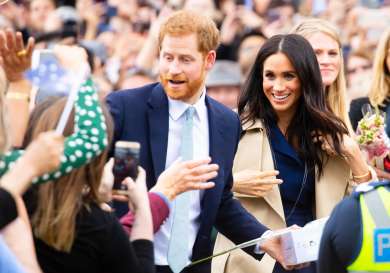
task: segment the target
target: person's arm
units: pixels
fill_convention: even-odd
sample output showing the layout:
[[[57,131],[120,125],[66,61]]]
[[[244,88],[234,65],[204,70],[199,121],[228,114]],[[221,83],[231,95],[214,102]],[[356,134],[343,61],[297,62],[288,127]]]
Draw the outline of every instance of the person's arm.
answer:
[[[129,237],[125,232],[120,224],[115,217],[116,216],[111,214],[112,223],[107,235],[103,240],[105,241],[104,250],[104,255],[102,258],[104,266],[103,271],[114,273],[126,273],[130,272],[139,273],[151,273],[155,272],[153,249],[153,242],[146,239],[140,239],[130,242]]]
[[[249,196],[256,197],[264,197],[275,185],[279,185],[283,182],[281,179],[277,179],[276,176],[280,173],[276,170],[263,171],[257,170],[249,170],[247,169],[233,174],[233,179],[234,179],[232,191],[239,195]]]
[[[377,178],[376,172],[367,164],[358,144],[352,136],[347,134],[344,134],[341,139],[340,144],[340,156],[342,156],[350,168],[351,172],[351,184],[357,184],[376,180]],[[334,147],[334,144],[330,136],[318,135],[320,136],[314,136],[314,141],[320,142],[322,150],[330,156],[336,156],[337,153]]]
[[[252,215],[244,209],[238,200],[234,199],[231,190],[233,182],[232,171],[232,166],[227,165],[224,170],[225,174],[225,183],[222,194],[221,199],[216,218],[215,225],[218,231],[236,244],[239,244],[252,239],[258,238],[269,229],[257,221],[253,215]],[[236,116],[237,130],[235,136],[235,149],[234,153],[236,152],[241,133],[241,125],[238,116]],[[247,253],[257,259],[261,259],[262,255],[254,254],[255,246],[243,249]]]
[[[118,222],[114,223],[113,227],[120,230],[112,232],[112,237],[109,238],[109,247],[108,260],[110,268],[110,272],[154,272],[153,250],[153,246],[152,242],[153,238],[153,227],[149,202],[147,195],[146,178],[145,171],[139,166],[139,173],[136,182],[135,182],[129,177],[122,182],[127,186],[127,191],[129,198],[129,207],[134,213],[134,222],[130,237],[126,238],[125,232]]]
[[[156,233],[160,228],[163,223],[169,215],[170,208],[168,199],[161,194],[150,192],[148,194],[150,209],[151,207],[151,211],[153,226],[153,233]],[[127,233],[127,234],[131,234],[132,229],[135,219],[134,212],[130,211],[120,218],[120,222]]]
[[[5,31],[0,31],[0,62],[4,70],[6,77],[9,82],[8,90],[6,94],[6,105],[8,112],[8,116],[10,128],[12,143],[14,147],[19,147],[22,145],[23,139],[27,126],[29,116],[31,85],[24,77],[23,73],[31,67],[31,59],[34,46],[34,39],[30,37],[26,46],[24,46],[21,32],[14,32],[10,30]]]
[[[38,176],[57,168],[60,164],[60,157],[63,152],[63,137],[58,135],[54,132],[44,132],[39,135],[27,148],[23,156],[12,162],[12,168],[5,172],[0,181],[0,186],[14,196],[21,196],[29,186],[34,177]],[[0,161],[0,165],[4,170],[4,165],[2,161]]]
[[[2,229],[11,222],[18,217],[16,204],[14,198],[11,193],[10,193],[6,190],[2,188],[0,188],[0,229]]]
[[[39,266],[35,250],[32,232],[31,228],[25,207],[23,201],[20,197],[16,197],[19,217],[4,228],[2,230],[2,235],[9,248],[13,253],[25,270],[30,273],[41,273],[42,271]]]
[[[154,232],[157,232],[164,221],[168,217],[169,213],[170,202],[174,200],[178,194],[191,190],[205,190],[214,187],[214,182],[203,182],[215,178],[217,175],[218,165],[214,164],[210,164],[212,158],[208,158],[185,161],[177,160],[160,175],[154,187],[150,189],[149,198],[153,222]],[[121,218],[121,223],[128,232],[131,228],[134,219],[133,211],[129,211],[126,215]],[[119,201],[126,201],[117,198],[121,196],[116,196],[115,199]]]
[[[67,137],[64,144],[65,148],[60,167],[56,170],[42,175],[34,180],[33,183],[40,183],[55,180],[77,168],[87,163],[102,152],[108,144],[105,120],[103,114],[98,97],[96,89],[91,79],[87,79],[82,85],[79,90],[77,98],[75,102],[74,128],[74,132],[71,136]],[[70,47],[60,46],[55,49],[56,56],[60,59],[68,58],[68,60],[60,62],[67,68],[75,72],[86,63],[86,54],[83,49],[76,47]],[[0,163],[0,176],[4,174],[14,162],[23,154],[23,150],[15,150],[4,155]]]

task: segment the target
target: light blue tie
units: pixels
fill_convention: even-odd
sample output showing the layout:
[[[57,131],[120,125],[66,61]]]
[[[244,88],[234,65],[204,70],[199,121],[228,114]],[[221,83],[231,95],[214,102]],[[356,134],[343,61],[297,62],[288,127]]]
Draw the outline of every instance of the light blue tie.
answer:
[[[175,208],[168,250],[168,263],[171,269],[175,273],[179,273],[188,265],[189,261],[188,256],[189,246],[188,235],[190,222],[189,218],[189,214],[191,198],[191,192],[186,192],[177,196],[175,200]],[[193,123],[193,117],[196,109],[191,105],[185,112],[185,122],[182,129],[182,139],[180,153],[183,160],[189,160],[193,158],[193,139],[192,135]]]

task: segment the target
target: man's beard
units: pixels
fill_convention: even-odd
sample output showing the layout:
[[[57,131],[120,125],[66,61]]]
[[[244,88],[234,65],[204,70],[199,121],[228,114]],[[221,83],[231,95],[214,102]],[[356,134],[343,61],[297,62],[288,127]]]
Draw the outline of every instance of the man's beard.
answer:
[[[202,73],[198,79],[191,81],[189,81],[185,74],[180,74],[175,76],[168,74],[160,74],[160,80],[168,97],[172,99],[178,100],[185,101],[193,97],[199,90],[202,86],[204,82],[205,76],[205,71],[202,69]],[[180,81],[184,82],[180,89],[171,88],[169,85],[169,80],[176,81]]]

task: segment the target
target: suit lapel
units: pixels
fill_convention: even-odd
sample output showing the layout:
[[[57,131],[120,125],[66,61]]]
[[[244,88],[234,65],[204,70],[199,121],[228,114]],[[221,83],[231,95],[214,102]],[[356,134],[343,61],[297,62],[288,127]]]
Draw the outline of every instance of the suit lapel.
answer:
[[[224,142],[223,131],[225,125],[223,123],[224,116],[211,104],[213,103],[206,95],[206,104],[208,113],[209,129],[209,154],[212,160],[212,163],[218,164],[220,168],[218,172],[218,176],[213,180],[217,186],[208,190],[206,190],[201,202],[202,211],[201,214],[201,223],[204,224],[209,218],[204,216],[209,212],[215,210],[217,199],[216,201],[215,195],[218,191],[219,187],[223,187],[224,185],[223,180],[225,176],[223,168],[224,164],[223,158],[224,150],[223,152]]]
[[[165,168],[166,157],[167,153],[168,134],[169,126],[169,120],[168,101],[165,93],[162,86],[159,84],[153,89],[150,97],[148,103],[149,107],[147,112],[148,114],[149,131],[150,133],[149,138],[154,169],[154,173],[156,178],[162,173]]]

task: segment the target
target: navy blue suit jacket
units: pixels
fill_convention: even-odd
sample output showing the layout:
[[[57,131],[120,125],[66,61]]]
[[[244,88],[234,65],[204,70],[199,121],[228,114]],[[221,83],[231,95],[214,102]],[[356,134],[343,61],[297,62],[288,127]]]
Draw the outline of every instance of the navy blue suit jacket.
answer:
[[[215,187],[206,191],[201,202],[200,226],[194,246],[192,259],[196,260],[212,254],[212,246],[210,237],[213,225],[223,234],[237,244],[259,237],[266,231],[266,227],[261,224],[241,206],[239,202],[233,198],[231,191],[232,181],[232,166],[241,131],[241,125],[237,114],[214,100],[206,96],[206,105],[208,110],[209,128],[209,153],[213,162],[219,165],[218,176],[214,179]],[[167,151],[169,118],[168,99],[162,87],[159,82],[136,89],[113,92],[108,96],[107,101],[115,123],[114,141],[123,140],[141,142],[140,164],[146,171],[148,188],[152,187],[160,174],[164,171]],[[210,272],[210,263],[193,267],[193,272]],[[253,248],[249,248],[248,253],[254,256]]]

